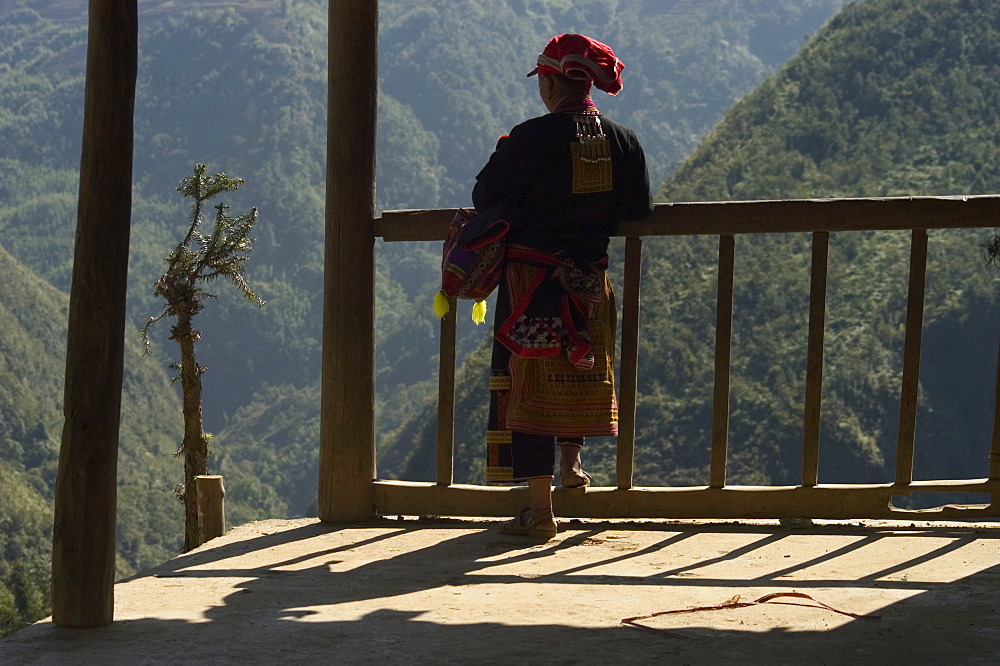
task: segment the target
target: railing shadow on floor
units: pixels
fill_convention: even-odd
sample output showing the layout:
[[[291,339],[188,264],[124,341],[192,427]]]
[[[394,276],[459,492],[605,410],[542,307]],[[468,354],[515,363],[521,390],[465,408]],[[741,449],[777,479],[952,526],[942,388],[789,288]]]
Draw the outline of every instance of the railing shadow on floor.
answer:
[[[0,645],[0,655],[15,657],[34,643],[50,659],[62,653],[82,660],[114,657],[123,647],[167,661],[197,652],[205,658],[300,659],[337,655],[345,661],[398,658],[459,660],[521,646],[508,654],[541,660],[553,657],[552,646],[564,644],[594,656],[613,654],[625,660],[672,654],[694,663],[728,657],[793,661],[816,656],[873,660],[887,656],[984,660],[993,652],[998,632],[991,622],[1000,590],[1000,566],[993,555],[1000,528],[984,527],[825,524],[791,531],[772,524],[599,521],[569,521],[560,539],[541,545],[497,532],[495,525],[454,520],[379,520],[367,525],[347,527],[316,523],[240,541],[205,546],[131,580],[156,579],[156,585],[174,585],[187,578],[190,598],[214,600],[210,590],[233,589],[218,601],[207,601],[199,621],[168,619],[175,609],[159,607],[151,596],[144,616],[85,633],[50,625],[31,627]],[[839,607],[877,593],[884,603],[866,611],[881,616],[877,623],[831,615],[831,629],[796,628],[803,616],[775,606],[766,622],[748,612],[745,629],[735,615],[723,623],[704,613],[682,615],[680,620],[649,620],[656,631],[648,636],[618,625],[595,607],[582,627],[580,615],[594,599],[612,598],[639,613],[677,608],[680,598],[719,602],[736,594],[752,599],[765,591],[799,590]],[[513,607],[506,622],[494,619],[508,585],[529,586],[538,598],[563,599],[565,613],[576,608],[573,622],[537,621]],[[452,593],[457,613],[445,622],[437,618],[440,591]],[[920,576],[921,567],[934,565],[938,571],[968,560],[949,580]],[[491,613],[477,611],[473,589],[494,590]]]

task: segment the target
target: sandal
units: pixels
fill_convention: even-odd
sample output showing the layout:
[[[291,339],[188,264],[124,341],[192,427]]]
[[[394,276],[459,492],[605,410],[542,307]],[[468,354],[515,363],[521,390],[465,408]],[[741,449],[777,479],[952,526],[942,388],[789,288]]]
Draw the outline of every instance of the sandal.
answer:
[[[572,470],[562,473],[561,478],[561,483],[564,488],[570,489],[583,488],[590,485],[592,478],[586,471],[580,469],[578,470]]]
[[[501,525],[501,531],[508,534],[524,535],[536,538],[550,539],[556,536],[558,532],[558,525],[551,510],[539,516],[531,516],[529,507],[520,511],[517,516]]]

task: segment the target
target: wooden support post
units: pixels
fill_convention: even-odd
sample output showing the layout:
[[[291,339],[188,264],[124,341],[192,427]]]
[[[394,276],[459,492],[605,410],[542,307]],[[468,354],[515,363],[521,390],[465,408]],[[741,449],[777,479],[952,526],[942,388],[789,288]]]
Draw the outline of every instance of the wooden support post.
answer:
[[[998,346],[998,351],[996,381],[995,392],[994,415],[989,474],[990,480],[1000,480],[1000,346]],[[1000,504],[1000,497],[993,497],[993,502]]]
[[[378,0],[329,0],[328,102],[325,259],[318,509],[320,519],[327,522],[359,522],[375,517],[372,484],[375,476],[374,249],[374,212],[375,144],[377,101],[377,56]]]
[[[909,281],[900,405],[895,475],[895,483],[900,484],[909,484],[912,480],[916,414],[919,384],[920,355],[921,351],[927,250],[928,239],[926,229],[913,229],[912,234],[909,270]]]
[[[730,394],[730,380],[735,244],[734,235],[722,234],[719,241],[719,253],[715,365],[713,404],[712,442],[710,469],[710,487],[720,488],[725,485],[728,447],[728,437]]]
[[[197,490],[199,533],[199,545],[204,543],[225,533],[225,490],[222,475],[197,475],[195,479]]]
[[[619,428],[616,467],[617,488],[625,490],[633,488],[637,379],[638,347],[642,245],[642,238],[628,237],[625,242],[623,313],[621,355],[621,380],[619,388]]]
[[[126,283],[130,229],[134,99],[137,61],[137,0],[118,2],[90,0],[83,130],[77,224],[69,311],[64,394],[64,422],[56,483],[52,562],[52,620],[60,626],[91,627],[106,625],[113,621],[116,543],[117,461],[124,348]]]
[[[441,320],[440,328],[441,334],[439,357],[439,386],[437,448],[437,472],[436,477],[438,485],[447,486],[453,484],[454,452],[454,430],[457,312],[457,303],[455,299],[449,299],[450,310]]]
[[[821,231],[813,233],[810,294],[810,308],[808,332],[807,368],[803,428],[803,449],[801,475],[801,483],[806,486],[816,485],[818,481],[818,469],[824,353],[824,340],[828,263],[829,233]]]

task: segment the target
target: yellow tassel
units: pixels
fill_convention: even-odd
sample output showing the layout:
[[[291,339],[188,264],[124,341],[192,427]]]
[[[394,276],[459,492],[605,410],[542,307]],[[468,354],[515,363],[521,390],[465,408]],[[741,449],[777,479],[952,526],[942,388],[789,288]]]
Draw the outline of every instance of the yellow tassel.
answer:
[[[485,322],[487,307],[486,301],[476,301],[472,309],[472,320],[478,325]]]
[[[439,291],[435,296],[433,306],[435,314],[439,318],[443,318],[450,310],[450,306],[449,301],[446,295],[443,291]]]

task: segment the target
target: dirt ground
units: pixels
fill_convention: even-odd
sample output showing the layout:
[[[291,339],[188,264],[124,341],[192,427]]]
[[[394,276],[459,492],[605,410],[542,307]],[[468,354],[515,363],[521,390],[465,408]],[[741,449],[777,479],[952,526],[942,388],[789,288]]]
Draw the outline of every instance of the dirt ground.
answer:
[[[767,521],[564,521],[559,537],[544,544],[498,532],[496,521],[407,518],[346,527],[323,524],[314,519],[265,521],[243,525],[200,548],[116,585],[116,622],[100,629],[65,629],[44,620],[0,641],[0,664],[139,664],[319,662],[459,663],[515,661],[533,663],[737,662],[802,663],[993,663],[1000,659],[1000,525],[825,521],[792,530]],[[753,601],[770,594],[794,592],[812,597],[780,596],[762,604],[655,616],[623,624],[624,619],[662,612]]]

